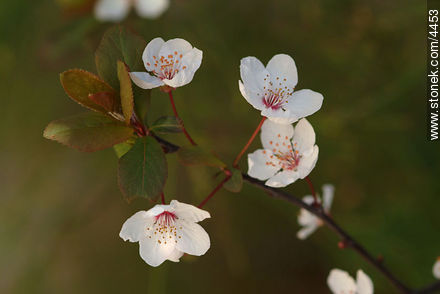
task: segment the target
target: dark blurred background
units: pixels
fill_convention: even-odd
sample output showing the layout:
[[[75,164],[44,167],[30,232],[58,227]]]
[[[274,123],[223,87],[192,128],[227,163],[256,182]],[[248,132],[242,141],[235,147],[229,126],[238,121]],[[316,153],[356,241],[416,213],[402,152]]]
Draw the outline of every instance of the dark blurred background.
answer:
[[[150,208],[153,204],[141,199],[127,205],[118,189],[116,175],[117,159],[112,149],[91,154],[79,152],[43,138],[42,131],[51,120],[84,111],[66,96],[59,82],[59,73],[67,69],[80,68],[95,72],[94,51],[103,33],[111,24],[96,21],[87,5],[72,9],[68,0],[1,0],[0,5],[0,123],[0,293],[153,293],[330,293],[325,282],[330,269],[337,267],[353,273],[360,267],[375,281],[376,293],[397,293],[388,281],[352,251],[337,249],[338,238],[324,227],[304,242],[296,238],[298,209],[282,201],[272,199],[256,188],[246,185],[240,195],[222,191],[206,205],[213,218],[202,223],[211,236],[212,247],[204,257],[184,257],[179,264],[167,262],[157,268],[148,267],[139,257],[137,244],[125,243],[118,236],[122,223],[136,211]],[[385,263],[402,279],[414,287],[433,282],[431,268],[439,252],[440,145],[426,141],[425,106],[425,51],[425,1],[401,0],[397,1],[263,0],[172,0],[169,10],[157,20],[140,19],[134,12],[122,23],[147,39],[183,37],[204,52],[202,65],[191,84],[175,91],[176,104],[189,131],[199,144],[216,150],[219,156],[229,163],[243,146],[260,120],[260,114],[243,99],[238,90],[239,60],[253,54],[265,63],[276,53],[287,53],[295,58],[299,76],[298,89],[307,88],[323,93],[325,98],[322,109],[309,118],[316,132],[321,155],[311,177],[318,189],[323,183],[333,183],[336,187],[333,216],[373,253],[385,256]],[[170,173],[166,188],[166,196],[197,205],[217,183],[214,169],[181,166],[171,154],[168,158]],[[166,95],[155,89],[150,119],[172,113]],[[285,189],[300,198],[309,192],[306,183],[299,181]],[[182,134],[167,137],[180,145],[186,142]],[[260,148],[257,139],[249,150]],[[248,170],[244,159],[241,167]]]

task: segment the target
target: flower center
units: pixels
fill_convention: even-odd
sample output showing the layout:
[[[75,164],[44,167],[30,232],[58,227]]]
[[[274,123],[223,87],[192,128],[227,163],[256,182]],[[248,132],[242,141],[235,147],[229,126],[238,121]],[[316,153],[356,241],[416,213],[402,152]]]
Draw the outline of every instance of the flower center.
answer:
[[[271,78],[267,74],[264,80],[267,84],[264,88],[264,93],[263,91],[262,98],[263,104],[268,108],[272,108],[274,111],[280,108],[286,103],[288,103],[288,99],[293,93],[294,89],[289,87],[285,84],[288,79],[284,78],[276,77],[275,80],[267,82]]]
[[[291,151],[284,153],[276,153],[275,155],[280,161],[283,170],[296,170],[297,166],[298,166],[300,161],[300,157],[297,150],[291,150]]]
[[[278,133],[276,141],[269,141],[269,143],[273,148],[270,150],[274,153],[270,157],[271,161],[267,161],[266,165],[276,166],[274,160],[276,159],[281,166],[282,170],[296,170],[300,162],[302,156],[300,155],[298,150],[295,149],[297,145],[295,142],[292,147],[292,143],[287,136],[282,136]],[[263,153],[267,153],[264,150]]]
[[[177,217],[174,213],[167,211],[165,211],[159,214],[160,215],[155,216],[155,223],[160,225],[161,226],[165,226],[165,227],[173,225],[175,220],[177,219]]]
[[[155,217],[155,221],[153,225],[146,228],[146,234],[148,238],[153,240],[159,244],[164,245],[172,243],[178,243],[178,240],[183,237],[179,234],[179,230],[182,230],[182,227],[175,227],[175,220],[179,218],[174,213],[167,211],[165,211]]]
[[[178,52],[179,51],[174,51],[174,54],[170,54],[166,56],[161,55],[160,57],[156,56],[153,56],[154,61],[153,65],[154,67],[153,72],[156,76],[162,80],[165,79],[171,80],[180,70],[186,69],[186,66],[182,66],[182,62],[181,62],[183,55]],[[148,61],[146,66],[150,67],[151,65]]]

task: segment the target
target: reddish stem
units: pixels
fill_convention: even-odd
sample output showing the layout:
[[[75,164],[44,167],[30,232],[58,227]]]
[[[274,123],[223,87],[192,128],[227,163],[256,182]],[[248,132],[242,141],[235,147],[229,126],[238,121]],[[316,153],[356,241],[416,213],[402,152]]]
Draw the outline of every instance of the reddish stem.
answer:
[[[176,106],[175,105],[172,93],[172,91],[170,91],[168,92],[170,100],[175,117],[177,118],[180,124],[185,135],[192,145],[197,145],[191,137],[185,128],[183,122],[183,120],[179,117]]]
[[[231,177],[230,173],[229,175],[226,176],[214,189],[198,206],[200,208],[201,208],[217,193],[223,186]]]
[[[234,167],[238,167],[238,163],[241,158],[248,148],[253,141],[260,130],[263,124],[266,119],[266,117],[263,117],[252,135],[244,147],[234,160],[233,165]]]
[[[319,206],[319,202],[317,196],[312,182],[308,176],[305,177],[307,178],[305,178],[308,184],[312,194],[314,198],[314,203],[312,203],[316,206]]]
[[[166,204],[165,201],[165,196],[163,192],[161,195],[161,200],[162,204]]]

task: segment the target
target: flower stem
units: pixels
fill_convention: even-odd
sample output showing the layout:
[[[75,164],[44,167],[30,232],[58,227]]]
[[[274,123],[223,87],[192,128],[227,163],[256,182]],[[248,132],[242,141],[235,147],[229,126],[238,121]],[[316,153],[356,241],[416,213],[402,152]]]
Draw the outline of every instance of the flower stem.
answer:
[[[162,192],[161,196],[161,200],[162,204],[165,204],[165,196],[163,192]]]
[[[312,203],[316,206],[320,205],[319,204],[319,202],[314,188],[313,184],[311,180],[307,175],[305,178],[308,184],[314,199],[314,203]]]
[[[175,117],[177,118],[180,124],[185,135],[192,145],[197,145],[191,137],[187,131],[184,126],[183,121],[179,116],[175,105],[172,93],[172,91],[170,91],[168,92],[170,100]]]
[[[266,119],[266,117],[263,117],[252,135],[244,147],[234,160],[233,165],[234,167],[238,167],[238,163],[241,158],[248,148],[253,141],[260,130],[263,124]]]
[[[200,208],[201,208],[217,193],[223,186],[231,177],[230,173],[229,175],[228,173],[226,176],[214,189],[198,206]]]

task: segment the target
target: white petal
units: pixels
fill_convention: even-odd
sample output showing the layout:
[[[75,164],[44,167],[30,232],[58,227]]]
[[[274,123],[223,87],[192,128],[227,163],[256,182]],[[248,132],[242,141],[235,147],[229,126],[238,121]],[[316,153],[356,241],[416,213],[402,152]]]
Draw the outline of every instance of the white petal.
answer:
[[[357,273],[357,294],[373,294],[374,290],[373,282],[372,281],[369,276],[366,275],[362,270],[358,270]]]
[[[321,108],[323,101],[323,96],[319,93],[311,90],[305,89],[303,90],[296,91],[288,98],[287,103],[284,104],[284,108],[290,111],[291,114],[299,118],[302,118],[312,114],[319,110]]]
[[[250,91],[251,90],[245,88],[243,83],[240,79],[239,82],[239,88],[240,92],[245,99],[250,104],[256,109],[260,110],[264,109],[264,106],[262,98],[258,96],[256,92]]]
[[[130,2],[125,0],[99,0],[96,4],[94,8],[95,17],[101,21],[109,21],[118,22],[125,18],[129,12],[130,6]]]
[[[259,149],[248,155],[248,175],[254,178],[261,180],[266,180],[275,175],[276,172],[280,170],[281,166],[280,166],[279,162],[270,150]]]
[[[290,88],[294,88],[298,81],[297,69],[294,60],[289,55],[284,54],[280,54],[273,56],[267,65],[266,69],[268,70],[274,83],[274,78],[278,77],[282,80],[286,77],[284,84]]]
[[[270,78],[269,73],[264,66],[257,58],[253,57],[246,57],[241,60],[240,67],[240,71],[241,79],[246,89],[255,93],[264,93],[264,88],[269,82]]]
[[[303,179],[308,175],[309,175],[315,166],[318,159],[319,150],[318,146],[315,145],[311,154],[307,156],[303,156],[301,159],[297,168],[299,178]]]
[[[440,256],[435,263],[433,267],[433,274],[435,278],[440,279]]]
[[[133,82],[139,87],[145,89],[151,89],[162,86],[164,84],[162,80],[149,74],[145,72],[130,72],[130,76]]]
[[[318,226],[319,224],[318,218],[311,213],[305,209],[301,208],[303,209],[300,209],[300,213],[298,215],[298,223],[302,226]]]
[[[175,248],[171,254],[167,257],[167,259],[174,262],[178,262],[181,260],[179,260],[183,255],[185,253]]]
[[[175,258],[175,253],[174,251],[176,246],[174,241],[169,241],[165,244],[162,240],[160,244],[158,238],[152,238],[144,238],[139,241],[139,250],[141,258],[148,264],[155,267],[162,263],[170,257]]]
[[[335,294],[339,294],[356,293],[357,288],[354,280],[347,272],[337,269],[333,269],[330,273],[327,280],[327,283],[331,291]]]
[[[301,239],[299,240],[304,240],[317,230],[318,226],[312,225],[308,226],[306,226],[298,231],[297,234],[297,238]]]
[[[159,59],[162,55],[163,56],[167,59],[168,55],[172,55],[174,56],[176,51],[178,54],[176,55],[180,55],[180,54],[184,55],[191,51],[193,48],[191,44],[187,41],[183,39],[179,38],[174,38],[176,39],[171,39],[165,42],[162,47],[159,53]]]
[[[275,123],[282,124],[291,124],[295,122],[300,118],[294,114],[292,114],[289,110],[285,110],[282,108],[277,109],[267,108],[263,108],[262,113],[261,111],[262,116],[266,116],[268,119]]]
[[[322,186],[323,194],[323,206],[324,210],[328,213],[330,211],[333,200],[334,194],[334,186],[330,184],[326,184]]]
[[[267,119],[263,124],[261,131],[261,141],[264,148],[271,150],[275,153],[285,153],[290,151],[289,146],[291,149],[291,143],[290,141],[294,133],[293,125],[278,124],[273,122]]]
[[[169,0],[135,0],[134,3],[135,8],[138,15],[145,18],[149,18],[153,19],[159,17],[169,6]]]
[[[191,82],[197,69],[200,67],[203,55],[202,51],[194,47],[193,49],[186,53],[182,58],[182,66],[180,70],[171,80],[165,79],[162,81],[166,84],[174,88],[180,87],[185,85]],[[185,69],[182,67],[185,66]]]
[[[129,240],[131,242],[137,242],[145,236],[145,232],[146,228],[152,225],[154,221],[154,217],[146,211],[139,211],[125,221],[119,234],[120,237],[125,241]]]
[[[273,187],[284,187],[296,181],[299,177],[299,176],[298,172],[287,170],[286,171],[282,171],[278,173],[274,176],[269,179],[265,184],[268,186]]]
[[[154,65],[159,57],[158,58],[160,50],[161,49],[165,42],[162,38],[158,37],[150,41],[147,45],[143,52],[142,58],[144,63],[145,68],[150,72],[155,70],[156,67]]]
[[[301,119],[295,127],[294,135],[292,140],[293,148],[298,151],[300,155],[308,152],[311,153],[312,149],[315,144],[315,139],[316,135],[312,126],[306,119]]]
[[[177,228],[177,235],[182,237],[177,239],[176,248],[181,251],[186,253],[192,255],[200,256],[206,253],[206,252],[210,247],[210,240],[209,236],[203,228],[198,224],[181,220],[177,220],[175,224]]]
[[[206,211],[189,204],[182,203],[176,200],[172,200],[170,204],[171,208],[172,206],[173,211],[179,219],[185,220],[191,222],[199,222],[207,218],[210,218],[210,214]]]

